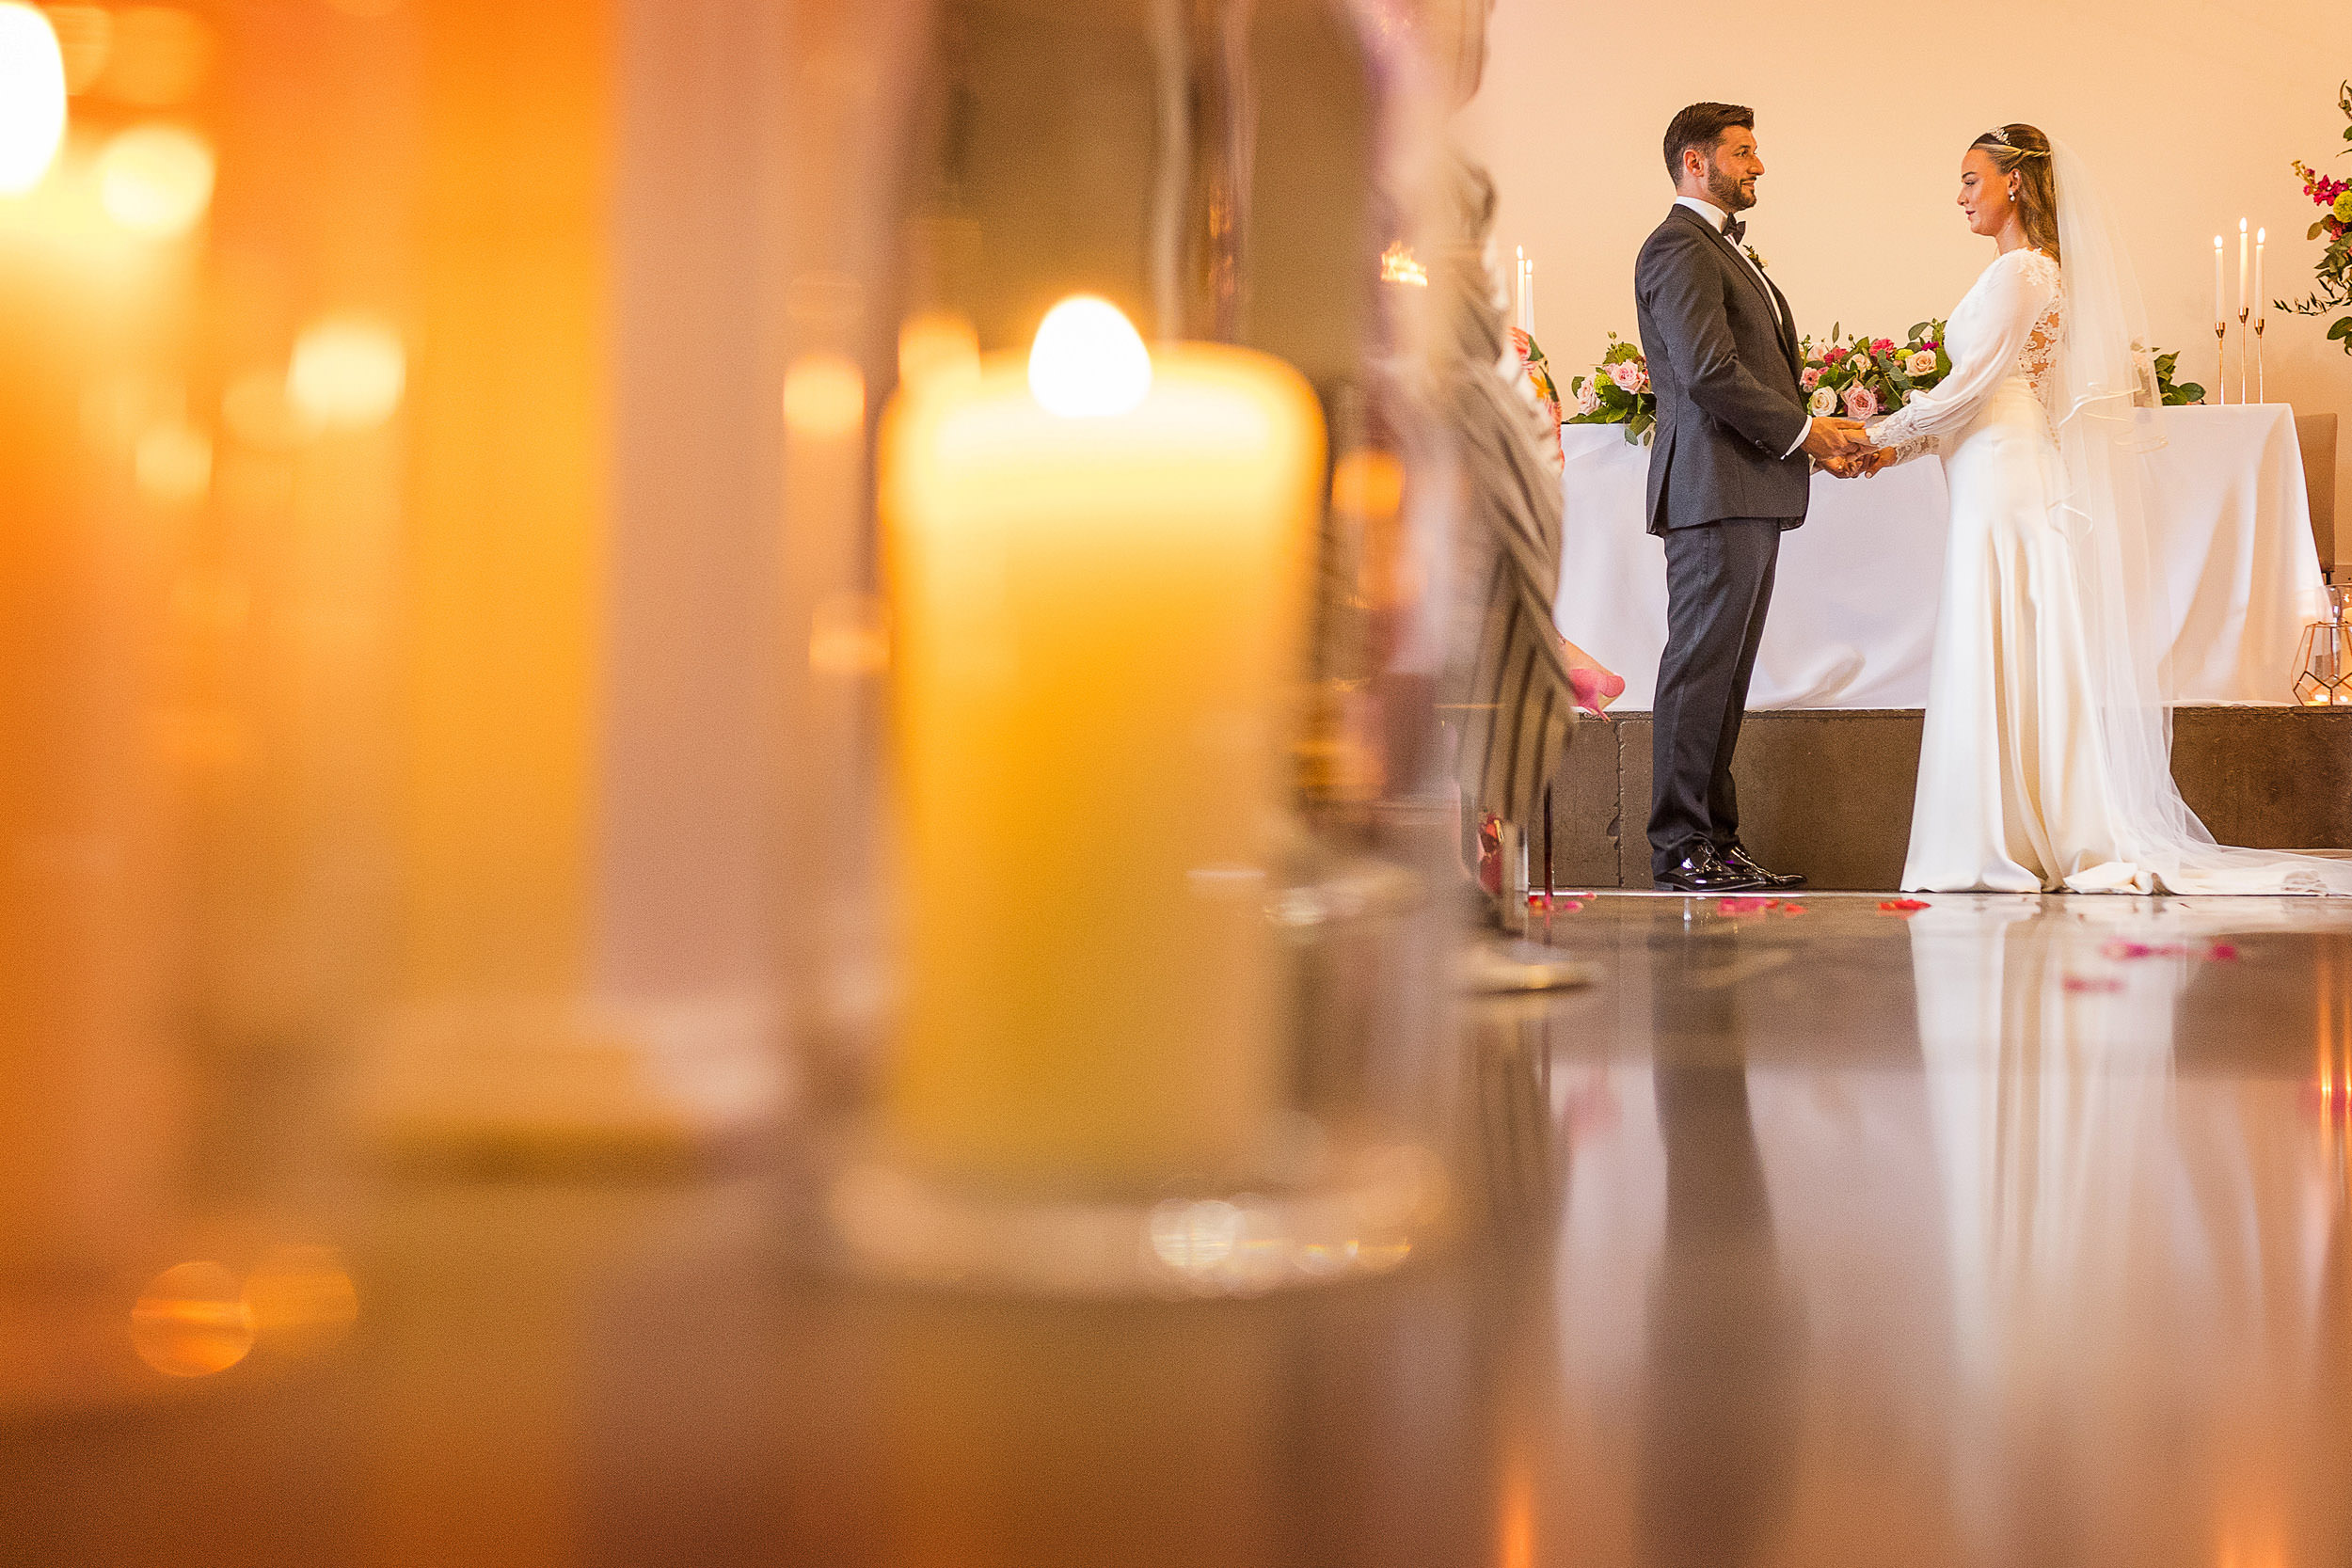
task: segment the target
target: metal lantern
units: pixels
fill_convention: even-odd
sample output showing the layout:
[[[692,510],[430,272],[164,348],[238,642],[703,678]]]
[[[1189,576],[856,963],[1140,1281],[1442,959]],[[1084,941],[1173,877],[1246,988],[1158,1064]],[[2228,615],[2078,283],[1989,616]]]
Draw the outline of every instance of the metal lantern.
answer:
[[[2352,706],[2352,626],[2346,626],[2346,586],[2331,584],[2327,587],[2328,618],[2306,626],[2297,657],[2298,673],[2293,689],[2298,704],[2312,707]]]

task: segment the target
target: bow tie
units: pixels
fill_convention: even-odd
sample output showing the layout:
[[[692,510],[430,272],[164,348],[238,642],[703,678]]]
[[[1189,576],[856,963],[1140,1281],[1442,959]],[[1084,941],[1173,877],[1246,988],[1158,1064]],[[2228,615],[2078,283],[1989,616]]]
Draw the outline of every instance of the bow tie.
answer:
[[[1722,232],[1735,246],[1744,240],[1745,225],[1743,221],[1736,217],[1726,216],[1722,227]]]

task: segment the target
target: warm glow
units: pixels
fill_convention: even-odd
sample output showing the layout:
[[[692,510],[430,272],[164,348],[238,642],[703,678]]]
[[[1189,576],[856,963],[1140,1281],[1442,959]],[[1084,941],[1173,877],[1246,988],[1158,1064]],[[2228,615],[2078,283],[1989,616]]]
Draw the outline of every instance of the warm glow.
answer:
[[[1099,297],[1080,295],[1062,300],[1046,314],[1036,334],[1028,364],[1028,382],[1033,398],[1048,411],[1065,418],[1112,417],[1127,413],[1138,406],[1150,392],[1152,377],[1151,357],[1139,335],[1117,307]]]
[[[934,313],[914,317],[901,326],[898,358],[900,382],[912,386],[933,382],[949,377],[972,378],[979,372],[979,353],[977,334],[970,321],[957,314]]]
[[[222,416],[230,433],[246,445],[263,450],[281,450],[294,446],[316,430],[289,404],[285,375],[265,370],[252,370],[237,375],[225,389],[222,398]]]
[[[111,52],[113,15],[100,5],[55,5],[44,8],[60,45],[68,93],[77,94],[87,89],[103,71]]]
[[[254,1343],[253,1319],[231,1273],[217,1262],[187,1262],[166,1271],[151,1282],[131,1311],[131,1338],[136,1354],[151,1368],[169,1376],[197,1377],[223,1371],[244,1358]]]
[[[134,450],[134,474],[140,491],[151,500],[167,505],[188,504],[201,499],[209,490],[213,466],[213,446],[207,435],[178,421],[154,426],[140,436]]]
[[[193,227],[208,209],[214,189],[215,159],[209,145],[197,134],[176,126],[150,125],[132,128],[113,136],[98,157],[97,171],[102,203],[109,216],[127,230],[158,238],[181,235]]]
[[[305,329],[296,342],[287,376],[287,400],[299,413],[326,427],[363,428],[382,423],[398,408],[405,391],[405,359],[400,338],[386,325],[359,318],[330,318]]]
[[[1403,465],[1393,453],[1375,449],[1361,449],[1344,455],[1335,463],[1332,477],[1332,500],[1335,510],[1368,518],[1393,517],[1401,509],[1404,481]]]
[[[156,5],[121,8],[115,15],[109,61],[95,88],[103,95],[143,107],[168,107],[192,99],[209,71],[215,44],[208,24],[188,11]]]
[[[256,1333],[274,1350],[301,1354],[328,1349],[345,1336],[358,1317],[359,1301],[350,1276],[335,1250],[318,1245],[278,1248],[262,1259],[246,1281],[242,1296]]]
[[[21,195],[38,186],[52,164],[64,136],[67,118],[67,88],[63,56],[56,35],[46,16],[35,7],[9,0],[0,4],[0,196]]]
[[[822,352],[801,356],[787,371],[784,392],[784,414],[787,431],[802,436],[841,437],[862,429],[866,406],[864,375],[855,362],[841,355]]]

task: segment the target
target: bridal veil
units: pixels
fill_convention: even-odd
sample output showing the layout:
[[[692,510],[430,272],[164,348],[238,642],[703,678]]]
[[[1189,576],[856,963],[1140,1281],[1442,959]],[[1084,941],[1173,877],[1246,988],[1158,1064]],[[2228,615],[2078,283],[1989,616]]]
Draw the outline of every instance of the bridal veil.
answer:
[[[2095,722],[2101,727],[2119,832],[2116,888],[2177,893],[2352,893],[2352,859],[2219,846],[2180,796],[2171,772],[2171,711],[2176,700],[2170,645],[2174,616],[2162,552],[2155,547],[2146,499],[2148,454],[2166,445],[2141,296],[2121,230],[2091,174],[2069,145],[2051,139],[2057,194],[2063,334],[2050,414],[2062,467],[2058,517],[2075,560]]]

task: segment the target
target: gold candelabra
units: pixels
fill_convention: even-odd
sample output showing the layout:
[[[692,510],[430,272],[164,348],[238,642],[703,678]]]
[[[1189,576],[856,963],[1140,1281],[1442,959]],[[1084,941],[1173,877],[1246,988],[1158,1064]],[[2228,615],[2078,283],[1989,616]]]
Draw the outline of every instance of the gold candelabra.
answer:
[[[2226,336],[2228,325],[2226,319],[2217,319],[2214,329],[2217,339],[2217,354],[2216,392],[2217,403],[2227,404],[2226,368]]]
[[[2240,349],[2240,404],[2247,403],[2247,356],[2245,339],[2242,335]],[[2242,306],[2237,318],[2242,331],[2249,324],[2250,309]]]
[[[2256,368],[2256,401],[2266,403],[2266,383],[2262,350],[2262,341],[2266,324],[2265,319],[2258,315],[2252,325]]]

